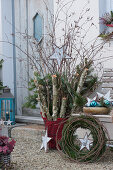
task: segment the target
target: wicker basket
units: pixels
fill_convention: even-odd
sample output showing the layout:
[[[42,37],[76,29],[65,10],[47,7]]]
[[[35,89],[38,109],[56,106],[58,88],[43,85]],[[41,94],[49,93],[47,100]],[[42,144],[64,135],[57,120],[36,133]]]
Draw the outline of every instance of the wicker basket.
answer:
[[[98,114],[102,115],[105,114],[109,114],[110,110],[109,108],[103,107],[83,107],[83,112],[87,114],[94,114],[92,115]]]
[[[0,154],[0,168],[3,167],[9,167],[11,163],[11,154],[3,155],[5,154]]]

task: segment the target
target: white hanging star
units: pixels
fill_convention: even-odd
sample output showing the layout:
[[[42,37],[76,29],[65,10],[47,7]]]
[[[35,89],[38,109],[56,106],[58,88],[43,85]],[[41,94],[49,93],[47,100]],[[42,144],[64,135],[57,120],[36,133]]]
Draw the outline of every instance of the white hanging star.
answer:
[[[87,148],[87,150],[90,150],[90,143],[91,145],[92,141],[88,140],[88,134],[86,133],[84,137],[84,139],[80,139],[81,145],[80,151],[81,150],[84,148]]]
[[[64,46],[60,48],[59,47],[55,47],[55,51],[54,54],[49,58],[52,59],[56,59],[58,63],[58,66],[60,66],[63,59],[70,59],[72,58],[68,55],[64,53]]]
[[[46,153],[48,148],[47,147],[48,142],[53,138],[47,137],[47,129],[46,132],[45,136],[42,136],[42,144],[40,149],[43,149],[44,147],[45,151]]]

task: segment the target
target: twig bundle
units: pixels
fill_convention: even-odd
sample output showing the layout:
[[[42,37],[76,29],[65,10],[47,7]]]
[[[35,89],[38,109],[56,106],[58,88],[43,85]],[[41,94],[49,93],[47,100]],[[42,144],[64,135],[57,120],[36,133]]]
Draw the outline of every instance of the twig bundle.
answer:
[[[104,153],[106,149],[106,143],[108,139],[109,141],[109,136],[107,131],[106,129],[100,121],[96,118],[92,116],[80,115],[82,116],[76,117],[71,117],[66,123],[63,129],[62,133],[62,137],[60,141],[56,138],[57,142],[57,148],[64,157],[78,162],[93,162],[100,159],[101,157]],[[80,145],[78,144],[78,140],[79,140],[76,135],[75,137],[74,135],[78,128],[87,129],[89,130],[91,134],[93,139],[92,144],[90,148],[90,150],[80,150]],[[58,135],[59,131],[59,129],[57,132]],[[60,129],[60,126],[59,127]]]

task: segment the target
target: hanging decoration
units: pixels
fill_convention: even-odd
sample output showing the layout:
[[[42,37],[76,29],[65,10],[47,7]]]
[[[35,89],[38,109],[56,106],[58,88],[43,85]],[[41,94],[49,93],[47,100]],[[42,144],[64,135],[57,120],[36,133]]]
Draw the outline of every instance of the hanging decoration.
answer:
[[[71,57],[65,53],[64,54],[65,48],[64,50],[65,47],[64,46],[60,48],[55,46],[55,50],[53,55],[49,57],[51,58],[49,59],[53,59],[57,60],[57,61],[59,68],[61,64],[64,59],[71,59]]]
[[[108,135],[107,131],[100,121],[96,118],[91,116],[82,115],[78,117],[71,117],[71,118],[67,120],[67,122],[64,127],[62,132],[62,136],[61,140],[58,140],[57,138],[57,148],[63,155],[71,160],[77,161],[80,162],[92,162],[96,161],[100,159],[104,153],[106,149],[106,143],[109,138]],[[80,138],[76,135],[75,135],[78,128],[81,128],[89,131],[90,132],[89,135],[86,132],[84,139],[78,139]],[[88,140],[89,136],[93,138],[91,139],[93,140]],[[59,133],[58,131],[57,133]]]

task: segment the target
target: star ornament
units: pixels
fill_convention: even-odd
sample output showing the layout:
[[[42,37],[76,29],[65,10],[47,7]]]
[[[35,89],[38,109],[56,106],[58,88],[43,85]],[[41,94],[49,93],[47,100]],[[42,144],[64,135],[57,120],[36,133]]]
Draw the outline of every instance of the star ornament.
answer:
[[[92,99],[87,97],[87,101],[86,106],[88,106],[89,108],[91,101],[96,100],[96,97],[95,97]]]
[[[84,137],[84,139],[80,139],[81,145],[80,150],[84,149],[85,148],[88,150],[90,150],[90,143],[91,145],[92,141],[88,140],[88,134],[86,133]]]
[[[64,54],[65,49],[64,46],[60,48],[59,47],[55,47],[55,51],[53,55],[49,57],[51,58],[49,59],[56,59],[59,67],[60,67],[61,63],[63,60],[64,59],[71,59],[71,57],[65,53]]]
[[[98,97],[101,98],[102,97],[106,100],[111,101],[112,100],[110,96],[110,91],[109,91],[104,95],[102,94],[97,92]]]
[[[12,121],[9,120],[5,122],[7,122],[7,125],[11,125]]]
[[[47,137],[47,129],[46,132],[45,136],[42,136],[42,144],[40,149],[43,149],[44,147],[45,151],[46,152],[47,152],[48,146],[47,147],[48,142],[53,138]]]

